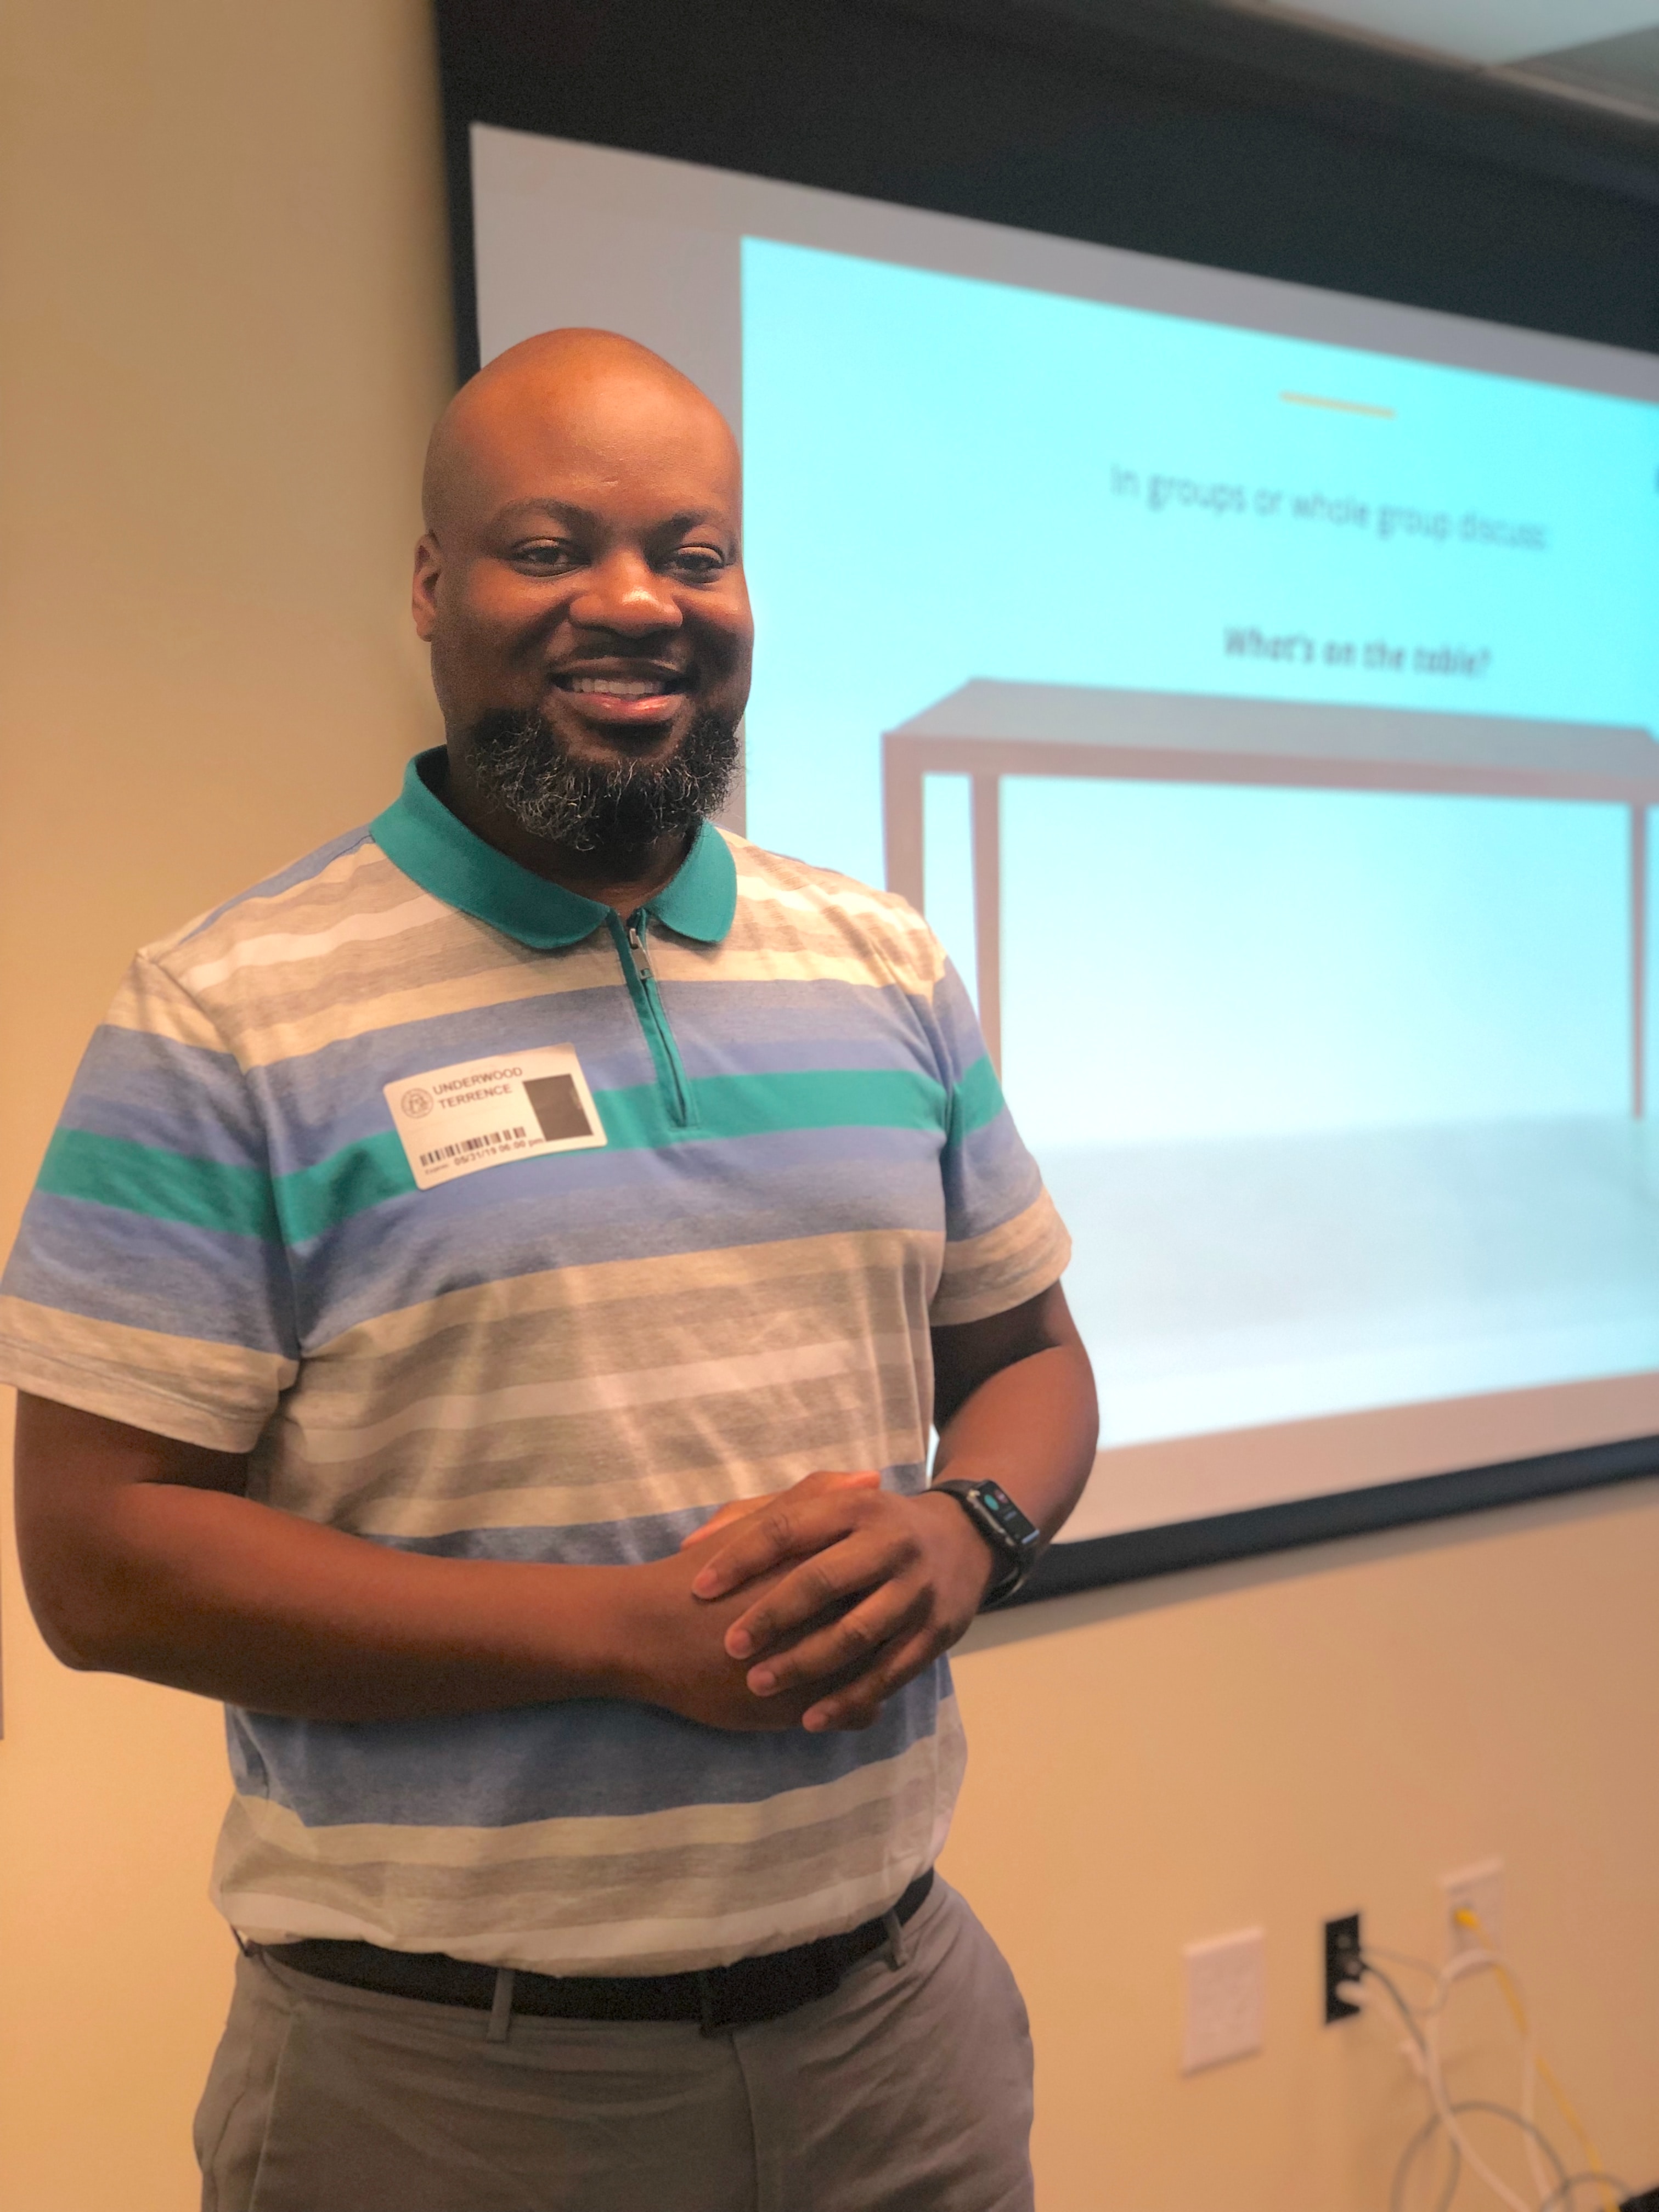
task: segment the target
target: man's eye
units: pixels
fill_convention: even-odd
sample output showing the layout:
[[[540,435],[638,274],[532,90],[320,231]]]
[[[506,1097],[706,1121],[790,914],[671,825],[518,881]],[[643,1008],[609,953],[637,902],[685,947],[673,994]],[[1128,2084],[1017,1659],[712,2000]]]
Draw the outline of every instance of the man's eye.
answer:
[[[716,549],[702,546],[678,547],[671,557],[670,565],[679,573],[700,580],[711,578],[721,572],[726,564],[723,555]]]
[[[580,558],[576,548],[564,541],[534,541],[514,548],[512,557],[516,564],[539,573],[560,571],[576,566]]]

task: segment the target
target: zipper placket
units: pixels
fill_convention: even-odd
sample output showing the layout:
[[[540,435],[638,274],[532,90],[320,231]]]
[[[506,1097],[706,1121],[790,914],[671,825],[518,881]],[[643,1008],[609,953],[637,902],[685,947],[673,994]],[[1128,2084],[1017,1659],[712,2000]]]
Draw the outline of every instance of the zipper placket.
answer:
[[[647,909],[640,908],[623,924],[613,922],[613,933],[630,996],[651,1050],[660,1090],[664,1092],[672,1120],[679,1127],[691,1126],[695,1119],[689,1083],[650,964],[646,941],[648,922]]]

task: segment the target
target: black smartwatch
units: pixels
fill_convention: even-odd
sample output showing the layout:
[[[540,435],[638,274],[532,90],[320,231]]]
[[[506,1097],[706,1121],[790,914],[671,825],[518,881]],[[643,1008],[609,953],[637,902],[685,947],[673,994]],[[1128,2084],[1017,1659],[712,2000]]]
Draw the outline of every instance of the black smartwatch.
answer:
[[[955,1498],[1000,1564],[980,1608],[985,1611],[1005,1601],[1023,1586],[1036,1562],[1042,1543],[1042,1531],[1024,1515],[999,1483],[990,1480],[944,1480],[933,1484],[932,1489]]]

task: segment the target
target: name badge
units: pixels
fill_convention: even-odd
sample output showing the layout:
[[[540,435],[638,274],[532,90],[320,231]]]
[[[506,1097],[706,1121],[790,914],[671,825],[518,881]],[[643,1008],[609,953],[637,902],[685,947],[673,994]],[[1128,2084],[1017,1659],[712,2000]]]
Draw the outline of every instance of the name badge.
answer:
[[[551,1153],[603,1146],[607,1139],[590,1090],[573,1048],[558,1046],[460,1063],[398,1079],[384,1086],[384,1092],[416,1185],[423,1191],[499,1164]]]

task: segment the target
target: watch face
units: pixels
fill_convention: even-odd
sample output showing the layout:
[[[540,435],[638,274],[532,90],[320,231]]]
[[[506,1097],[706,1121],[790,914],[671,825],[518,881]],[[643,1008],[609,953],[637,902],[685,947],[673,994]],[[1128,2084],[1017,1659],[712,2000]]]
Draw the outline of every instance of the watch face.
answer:
[[[1000,1485],[993,1480],[953,1480],[946,1479],[933,1486],[955,1497],[989,1546],[1006,1560],[1006,1566],[994,1576],[982,1604],[987,1607],[1000,1604],[1023,1586],[1042,1543],[1042,1531],[1021,1511]]]
[[[998,1483],[989,1480],[975,1485],[980,1507],[1009,1542],[1022,1552],[1039,1540],[1040,1532]]]

